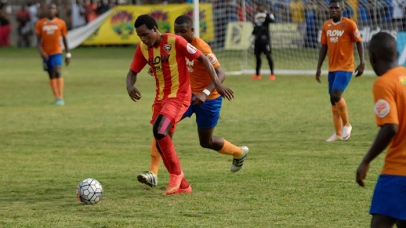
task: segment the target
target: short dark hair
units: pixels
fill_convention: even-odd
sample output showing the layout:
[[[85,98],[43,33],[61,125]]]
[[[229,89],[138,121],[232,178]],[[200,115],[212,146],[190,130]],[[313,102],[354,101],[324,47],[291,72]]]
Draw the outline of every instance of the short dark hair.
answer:
[[[379,59],[385,62],[391,62],[396,61],[397,57],[397,43],[395,38],[390,34],[386,32],[378,32],[371,38],[368,49],[369,49],[370,54],[372,55],[377,59]]]
[[[341,5],[339,6],[344,6],[344,4],[343,0],[330,0],[330,3],[338,3]]]
[[[176,18],[174,23],[177,24],[182,24],[186,23],[185,24],[193,26],[193,21],[190,17],[185,15],[180,15],[182,16],[179,16]]]
[[[138,16],[136,20],[135,19],[134,27],[137,28],[145,24],[148,29],[153,29],[155,25],[156,28],[158,28],[158,26],[156,20],[154,18],[147,14],[143,14],[143,15]]]

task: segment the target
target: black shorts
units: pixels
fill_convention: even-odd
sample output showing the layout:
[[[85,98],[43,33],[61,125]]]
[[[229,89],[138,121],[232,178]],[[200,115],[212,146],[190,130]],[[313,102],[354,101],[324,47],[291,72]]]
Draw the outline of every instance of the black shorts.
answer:
[[[260,40],[255,42],[254,54],[257,55],[261,54],[262,53],[267,54],[271,54],[272,52],[271,42],[269,40],[263,41]]]

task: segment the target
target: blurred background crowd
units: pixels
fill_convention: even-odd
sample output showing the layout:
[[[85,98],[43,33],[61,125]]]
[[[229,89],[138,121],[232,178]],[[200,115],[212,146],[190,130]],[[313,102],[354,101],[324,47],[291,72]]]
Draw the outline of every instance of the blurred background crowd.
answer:
[[[319,29],[324,21],[329,18],[328,0],[200,0],[200,3],[212,3],[214,14],[214,21],[216,33],[216,37],[222,38],[225,34],[227,23],[231,21],[252,21],[254,15],[256,10],[256,4],[260,2],[265,4],[270,12],[275,15],[276,22],[281,23],[298,23],[298,30],[304,30],[306,47],[317,47],[317,34]],[[6,47],[11,45],[21,47],[31,47],[36,45],[34,31],[35,23],[40,18],[46,16],[46,6],[52,0],[0,0],[0,47]],[[405,31],[405,16],[406,0],[346,0],[343,15],[351,18],[357,22],[359,26],[379,26],[385,29],[393,29],[397,31]],[[117,5],[126,5],[192,3],[194,0],[53,0],[58,6],[59,17],[65,20],[69,29],[74,29],[85,25],[94,20],[100,15]]]

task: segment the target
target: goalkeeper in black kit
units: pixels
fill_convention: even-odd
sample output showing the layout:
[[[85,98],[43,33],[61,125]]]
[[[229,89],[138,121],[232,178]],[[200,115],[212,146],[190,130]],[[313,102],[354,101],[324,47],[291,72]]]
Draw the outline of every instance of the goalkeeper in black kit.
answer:
[[[273,60],[271,54],[272,54],[272,50],[270,37],[269,24],[275,21],[274,15],[270,13],[265,10],[265,4],[257,4],[257,12],[254,17],[254,29],[252,33],[254,37],[254,52],[256,59],[256,73],[252,77],[253,80],[259,80],[262,78],[260,72],[262,62],[261,59],[261,54],[264,53],[268,61],[269,66],[271,73],[269,77],[270,80],[275,80],[274,69],[274,65]]]

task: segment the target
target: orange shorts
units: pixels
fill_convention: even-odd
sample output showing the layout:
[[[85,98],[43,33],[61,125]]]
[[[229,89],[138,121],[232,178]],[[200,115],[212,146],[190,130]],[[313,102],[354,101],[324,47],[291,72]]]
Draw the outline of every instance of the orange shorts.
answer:
[[[176,127],[176,123],[180,121],[183,115],[189,107],[191,103],[191,96],[186,96],[189,98],[182,99],[182,100],[178,98],[171,98],[159,101],[155,100],[152,106],[152,117],[150,123],[153,124],[158,116],[160,114],[164,115],[170,119],[173,124],[173,125],[169,131],[174,132]]]

